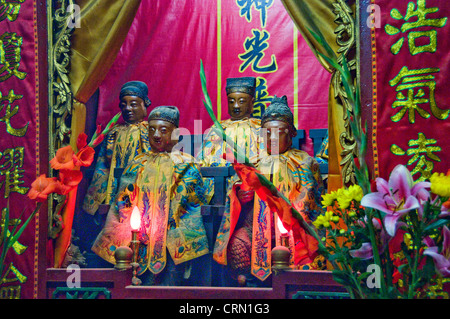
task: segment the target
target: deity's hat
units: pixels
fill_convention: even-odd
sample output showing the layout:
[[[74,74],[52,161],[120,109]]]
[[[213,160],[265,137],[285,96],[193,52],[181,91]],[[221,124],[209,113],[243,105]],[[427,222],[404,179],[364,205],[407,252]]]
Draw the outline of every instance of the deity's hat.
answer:
[[[275,95],[272,100],[270,105],[266,109],[263,114],[261,118],[261,127],[267,122],[276,120],[283,121],[289,124],[294,131],[296,131],[294,124],[293,114],[288,105],[286,95],[279,97]]]
[[[158,106],[153,109],[150,113],[148,117],[148,121],[153,120],[162,120],[167,121],[173,124],[177,127],[179,126],[179,120],[180,114],[178,108],[175,106]]]
[[[119,98],[122,99],[122,97],[127,96],[137,96],[141,98],[144,102],[145,106],[147,107],[151,105],[151,101],[148,97],[148,89],[147,85],[143,82],[139,81],[129,81],[123,85],[121,89]]]
[[[241,77],[237,78],[227,78],[226,92],[228,96],[228,94],[237,92],[246,93],[254,97],[255,93],[256,83],[256,78],[254,77]]]

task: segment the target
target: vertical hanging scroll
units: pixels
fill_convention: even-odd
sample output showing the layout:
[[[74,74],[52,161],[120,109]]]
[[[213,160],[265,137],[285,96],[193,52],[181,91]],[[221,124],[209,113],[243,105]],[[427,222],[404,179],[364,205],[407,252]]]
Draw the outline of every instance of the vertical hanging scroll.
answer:
[[[372,31],[373,53],[372,65],[375,72],[373,76],[373,98],[372,145],[374,152],[374,171],[376,176],[387,178],[391,170],[398,164],[404,164],[411,172],[415,180],[424,180],[430,177],[433,172],[447,172],[450,160],[447,143],[450,133],[449,106],[450,93],[447,87],[450,80],[449,68],[450,54],[450,20],[450,5],[449,1],[427,0],[417,0],[408,2],[397,0],[376,0],[371,2],[381,8],[381,27]]]
[[[20,227],[36,207],[34,201],[29,200],[26,195],[31,184],[39,173],[39,98],[38,68],[37,53],[38,49],[36,1],[3,1],[0,5],[0,133],[2,137],[0,141],[0,226],[2,237],[0,242],[10,235],[15,225]],[[39,225],[37,216],[29,225],[18,241],[7,251],[0,273],[0,299],[32,298],[36,296],[37,266],[36,260]],[[6,222],[6,217],[9,212],[9,222]]]

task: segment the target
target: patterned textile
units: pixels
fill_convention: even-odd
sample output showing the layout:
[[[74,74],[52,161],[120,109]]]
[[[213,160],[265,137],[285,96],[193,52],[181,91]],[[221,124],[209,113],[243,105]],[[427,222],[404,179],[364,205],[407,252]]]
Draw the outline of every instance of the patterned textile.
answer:
[[[141,213],[141,225],[138,236],[140,243],[138,261],[141,267],[140,274],[144,273],[148,268],[154,275],[160,273],[165,267],[167,263],[166,248],[176,265],[209,253],[208,243],[200,210],[201,206],[209,201],[211,185],[205,184],[192,156],[181,152],[163,153],[148,152],[140,155],[126,168],[120,180],[119,190],[115,205],[112,205],[108,214],[105,226],[98,236],[92,248],[95,253],[109,262],[115,263],[114,252],[117,247],[130,245],[131,233],[130,219],[133,208],[137,206]]]
[[[260,135],[260,119],[252,118],[246,118],[241,120],[234,120],[229,119],[220,122],[227,136],[244,151],[245,149],[245,155],[249,158],[252,163],[256,163],[259,155],[258,151],[264,149],[262,137]],[[223,156],[226,152],[227,143],[212,130],[210,130],[205,136],[202,148],[197,157],[202,166],[212,166],[216,167],[229,166],[232,165],[224,159]]]
[[[150,146],[148,138],[148,121],[143,121],[137,124],[120,124],[115,126],[106,137],[101,147],[92,179],[83,202],[83,209],[88,213],[94,215],[101,203],[112,204],[117,191],[118,181],[114,177],[114,168],[124,168],[138,155],[150,150]]]
[[[324,163],[328,164],[328,157],[329,159],[328,152],[328,132],[322,143],[319,151],[316,156],[316,159],[320,165],[320,163]]]
[[[318,165],[314,158],[310,157],[306,152],[295,149],[291,149],[280,155],[264,155],[258,165],[258,169],[289,199],[291,203],[309,223],[315,220],[322,210],[321,201],[321,196],[324,192],[323,185]],[[275,222],[277,217],[269,209],[266,204],[255,194],[253,213],[251,271],[253,275],[261,280],[265,280],[271,274],[271,263],[272,233],[276,234],[275,239],[279,240],[279,233]],[[215,244],[213,258],[220,264],[227,265],[227,248],[239,217],[241,207],[236,192],[236,185],[240,182],[235,179],[229,188],[226,208]],[[304,235],[294,241],[290,233],[290,248],[293,253],[292,263],[297,266],[312,262],[317,254],[317,244],[314,238],[308,235]]]

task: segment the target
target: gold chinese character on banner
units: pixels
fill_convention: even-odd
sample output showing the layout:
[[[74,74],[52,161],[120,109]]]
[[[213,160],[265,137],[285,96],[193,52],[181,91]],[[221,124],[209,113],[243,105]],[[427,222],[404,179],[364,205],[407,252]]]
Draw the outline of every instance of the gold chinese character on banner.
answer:
[[[22,98],[24,96],[14,94],[14,90],[10,90],[7,96],[4,96],[0,91],[0,122],[4,122],[6,125],[6,131],[13,136],[22,137],[26,134],[29,122],[22,128],[16,129],[11,126],[11,118],[18,113],[20,107],[16,105],[12,110],[11,108],[13,102]],[[5,108],[5,114],[2,113]],[[4,107],[6,103],[6,108]]]
[[[425,27],[441,28],[445,26],[447,22],[447,17],[441,18],[426,18],[428,14],[439,12],[439,8],[435,7],[430,8],[426,8],[426,4],[425,0],[417,0],[417,8],[413,2],[408,2],[406,14],[403,16],[397,8],[392,9],[390,13],[391,17],[397,20],[403,20],[406,22],[401,25],[400,29],[389,24],[385,24],[385,30],[388,35],[395,35],[399,33],[408,33],[407,36],[409,50],[412,55],[415,55],[424,52],[436,52],[437,48],[437,31],[434,29],[418,30],[418,28]],[[395,55],[399,53],[405,41],[405,37],[402,37],[391,46],[391,52]]]
[[[9,226],[16,227],[21,224],[21,220],[19,219],[9,219],[8,225],[6,225],[6,218],[7,208],[3,208],[2,211],[2,215],[0,221],[0,234],[2,234],[2,236],[0,236],[0,247],[2,244],[2,242],[4,238],[10,237],[11,233],[8,228]],[[12,245],[13,250],[19,255],[20,255],[28,248],[17,241]],[[4,236],[4,232],[6,232],[6,236]]]
[[[27,282],[27,277],[21,273],[19,269],[11,262],[10,262],[7,268],[3,267],[0,276],[0,299],[19,299],[21,294],[21,288],[20,284]],[[6,217],[8,212],[8,208],[3,208],[1,217],[0,222],[0,247],[6,244],[2,241],[12,235],[9,229],[10,226],[15,227],[19,226],[22,220],[18,219],[12,219],[12,218],[7,221]],[[27,248],[27,246],[25,246],[16,241],[12,246],[15,253],[19,255],[23,254]]]
[[[0,0],[0,21],[7,19],[10,21],[14,21],[17,19],[21,6],[21,4],[26,0]]]
[[[439,162],[442,160],[433,152],[439,152],[442,150],[440,146],[434,145],[437,143],[436,139],[427,139],[423,133],[418,133],[418,140],[411,140],[407,143],[409,148],[406,151],[401,148],[395,144],[392,144],[390,148],[391,152],[395,155],[402,156],[404,155],[413,156],[408,160],[407,165],[411,165],[416,163],[415,167],[411,171],[411,175],[420,174],[420,177],[416,180],[421,181],[428,179],[431,175],[434,167],[434,162]]]
[[[0,299],[20,299],[21,293],[21,286],[19,285],[15,286],[7,286],[1,287],[0,285]]]
[[[400,71],[389,83],[392,87],[396,86],[396,99],[391,106],[395,109],[400,107],[400,110],[394,115],[390,117],[392,121],[397,122],[401,120],[408,111],[408,119],[411,124],[415,123],[415,111],[423,118],[429,118],[431,113],[434,117],[440,120],[444,120],[448,118],[450,112],[449,108],[445,110],[438,107],[436,103],[435,96],[436,83],[435,76],[431,73],[438,73],[440,68],[427,68],[411,70],[410,71],[405,65]],[[430,113],[424,109],[425,105],[429,105]]]
[[[24,147],[19,147],[15,148],[9,148],[0,153],[0,176],[4,176],[4,180],[0,182],[0,188],[4,186],[4,192],[5,190],[4,198],[8,198],[11,192],[16,192],[24,195],[27,193],[29,188],[20,185],[24,184],[23,177],[24,169],[22,169],[23,164],[24,160]]]
[[[11,285],[11,283],[19,284],[23,284],[27,281],[27,277],[20,272],[17,267],[14,266],[12,262],[11,262],[6,270],[4,274],[0,275],[0,299],[20,299],[21,287],[20,285]]]
[[[19,69],[21,58],[21,49],[23,38],[16,35],[16,33],[4,32],[0,37],[0,82],[2,82],[14,75],[18,78],[22,80],[26,77],[26,72],[19,71]]]

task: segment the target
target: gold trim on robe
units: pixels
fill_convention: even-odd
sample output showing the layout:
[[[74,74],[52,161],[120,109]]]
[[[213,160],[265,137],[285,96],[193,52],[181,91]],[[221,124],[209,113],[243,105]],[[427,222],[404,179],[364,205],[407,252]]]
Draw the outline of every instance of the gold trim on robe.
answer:
[[[94,173],[83,203],[83,209],[88,213],[93,215],[97,211],[100,204],[112,204],[117,191],[118,181],[114,176],[114,168],[124,168],[138,155],[150,150],[150,145],[148,139],[148,121],[143,121],[137,124],[122,124],[116,125],[106,137],[102,144],[95,167]]]
[[[239,120],[233,120],[229,119],[220,122],[227,136],[240,148],[244,151],[247,158],[254,164],[257,162],[259,155],[259,151],[264,148],[262,138],[260,135],[261,125],[260,119],[252,118],[247,118]],[[228,162],[223,157],[226,153],[226,149],[228,144],[211,129],[205,136],[201,150],[197,156],[202,166],[211,166],[215,167],[229,166],[232,164]]]
[[[138,261],[141,267],[141,273],[148,269],[155,274],[160,273],[165,267],[167,263],[166,248],[176,265],[209,253],[209,249],[200,209],[202,204],[206,204],[210,195],[211,185],[204,184],[202,177],[193,157],[185,153],[178,152],[168,153],[159,153],[150,152],[140,155],[127,167],[121,179],[116,204],[112,205],[108,214],[105,226],[97,238],[92,248],[95,253],[109,262],[115,264],[114,251],[120,246],[129,246],[131,239],[130,217],[134,206],[138,206],[141,213],[141,226],[138,237],[140,242]]]

